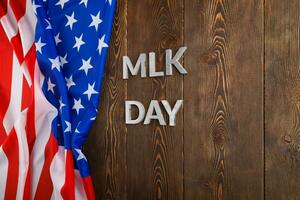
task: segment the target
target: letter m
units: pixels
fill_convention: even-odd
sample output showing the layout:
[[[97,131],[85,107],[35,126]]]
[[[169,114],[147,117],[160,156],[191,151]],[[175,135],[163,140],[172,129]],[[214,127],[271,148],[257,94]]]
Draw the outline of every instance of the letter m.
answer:
[[[134,67],[129,57],[127,56],[123,56],[123,79],[128,79],[129,73],[130,72],[133,76],[138,74],[139,70],[141,70],[141,77],[146,77],[146,54],[140,54],[136,63]]]

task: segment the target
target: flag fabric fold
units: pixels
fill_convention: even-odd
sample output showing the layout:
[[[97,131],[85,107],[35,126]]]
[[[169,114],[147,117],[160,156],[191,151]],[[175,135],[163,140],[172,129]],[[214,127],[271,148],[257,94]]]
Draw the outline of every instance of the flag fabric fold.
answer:
[[[0,183],[0,199],[95,199],[94,191],[90,175],[87,159],[82,151],[82,147],[87,137],[91,126],[96,117],[109,43],[113,22],[116,0],[0,0],[0,90],[1,99],[0,110],[0,174],[4,176]]]

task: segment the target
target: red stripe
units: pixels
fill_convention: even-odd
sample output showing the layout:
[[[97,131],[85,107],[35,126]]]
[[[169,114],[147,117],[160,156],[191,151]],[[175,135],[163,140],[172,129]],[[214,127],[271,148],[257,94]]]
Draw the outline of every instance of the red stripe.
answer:
[[[89,175],[88,177],[82,178],[83,183],[86,194],[88,200],[95,200],[95,196],[94,189],[91,177]]]
[[[3,126],[3,119],[9,105],[10,99],[11,90],[12,72],[12,68],[13,50],[5,33],[1,24],[0,25],[0,39],[1,43],[0,48],[0,56],[6,59],[0,59],[0,72],[1,76],[0,83],[0,94],[1,98],[0,109],[0,145],[2,144],[7,136],[7,134]]]
[[[30,88],[29,86],[26,79],[23,80],[22,106],[22,110],[28,107],[26,126],[26,133],[29,149],[29,154],[31,154],[33,147],[36,135],[35,130],[35,114],[34,116],[35,105],[33,96],[34,90],[34,86],[33,82]],[[33,81],[34,79],[34,70],[36,58],[35,51],[35,47],[33,44],[32,47],[27,54],[25,58],[25,60],[26,66],[29,72],[31,80]],[[31,183],[31,173],[32,163],[30,162],[29,164],[27,178],[26,176],[26,181],[24,190],[24,194],[23,198],[24,200],[28,200],[30,199]]]
[[[53,185],[50,174],[50,166],[54,157],[58,150],[58,145],[57,141],[52,133],[51,132],[50,137],[45,149],[45,159],[44,164],[40,177],[37,189],[35,195],[34,199],[36,200],[43,199],[50,199],[53,191]]]
[[[10,0],[9,3],[12,9],[17,20],[18,22],[19,20],[19,19],[25,15],[26,7],[26,0]]]
[[[26,127],[26,131],[27,139],[29,147],[29,153],[31,153],[34,143],[36,135],[35,132],[35,117],[34,112],[35,108],[34,97],[34,82],[33,84],[34,78],[34,72],[35,64],[36,60],[35,47],[36,46],[32,45],[25,58],[26,67],[27,67],[30,77],[32,83],[30,88],[26,79],[25,78],[23,82],[22,105],[22,110],[28,108]]]
[[[5,199],[7,200],[14,199],[16,198],[18,181],[19,171],[19,148],[17,136],[14,127],[11,132],[7,138],[6,139],[2,146],[3,150],[7,157],[8,161],[8,171],[6,183]]]
[[[7,11],[7,0],[0,0],[0,18],[5,15],[6,15]]]
[[[13,47],[13,48],[18,59],[19,63],[22,63],[24,59],[24,56],[22,46],[21,38],[19,32],[11,39],[11,43]]]
[[[29,163],[27,174],[26,179],[24,191],[23,196],[23,200],[29,200],[30,198],[30,192],[31,186],[30,188],[31,180],[31,171],[32,165]]]
[[[36,50],[35,45],[34,43],[28,51],[25,57],[25,61],[29,71],[30,75],[33,81],[34,77],[34,73],[36,60]]]
[[[66,172],[65,183],[63,187],[62,186],[61,194],[63,198],[63,199],[74,200],[75,198],[74,175],[74,168],[73,159],[73,155],[71,150],[67,150],[66,153]]]

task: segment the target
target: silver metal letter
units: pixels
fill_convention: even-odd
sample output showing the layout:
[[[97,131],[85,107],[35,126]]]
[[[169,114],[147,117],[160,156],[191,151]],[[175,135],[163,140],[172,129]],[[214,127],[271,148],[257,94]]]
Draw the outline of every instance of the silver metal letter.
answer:
[[[163,100],[162,100],[162,103],[165,109],[169,116],[169,126],[174,126],[176,125],[175,122],[176,115],[183,103],[183,100],[177,100],[175,105],[173,109],[172,110],[168,102],[169,101]]]
[[[125,118],[126,124],[136,124],[140,123],[143,119],[145,115],[145,109],[141,102],[135,101],[125,101]],[[132,115],[131,110],[132,105],[134,105],[138,108],[139,112],[137,119],[132,119]]]
[[[157,100],[152,100],[150,103],[146,116],[144,122],[144,124],[150,124],[150,122],[152,119],[156,119],[158,120],[160,125],[166,125],[166,122],[165,121],[158,102]],[[157,114],[152,114],[155,112]]]
[[[156,68],[155,59],[155,54],[154,52],[150,52],[149,55],[149,76],[151,77],[155,77],[164,76],[164,72],[160,71],[161,72],[157,72],[155,68]]]
[[[133,65],[129,57],[127,56],[123,56],[123,79],[128,79],[128,68],[132,75],[137,75],[141,67],[141,77],[146,77],[146,54],[142,53],[139,57],[135,65],[135,67],[133,67]]]
[[[167,49],[166,52],[166,75],[172,75],[172,65],[174,65],[181,74],[187,74],[187,72],[184,68],[180,63],[179,60],[183,55],[187,48],[188,47],[181,47],[177,52],[174,57],[173,59],[172,56],[172,51],[171,49]]]

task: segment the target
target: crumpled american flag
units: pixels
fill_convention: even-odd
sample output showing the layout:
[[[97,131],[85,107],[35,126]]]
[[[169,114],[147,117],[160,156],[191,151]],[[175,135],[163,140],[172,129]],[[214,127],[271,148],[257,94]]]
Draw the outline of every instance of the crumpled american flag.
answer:
[[[91,179],[87,160],[82,151],[82,147],[87,137],[90,128],[97,114],[97,109],[113,21],[116,0],[0,0],[0,152],[0,199],[95,199],[94,191]]]

